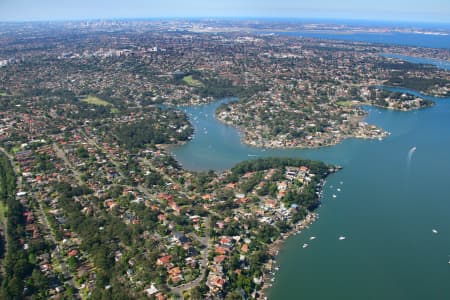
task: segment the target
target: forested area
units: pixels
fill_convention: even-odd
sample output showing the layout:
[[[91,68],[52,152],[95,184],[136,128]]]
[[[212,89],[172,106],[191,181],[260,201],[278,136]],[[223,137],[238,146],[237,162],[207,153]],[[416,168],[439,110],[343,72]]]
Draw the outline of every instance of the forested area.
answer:
[[[306,166],[310,169],[312,173],[316,174],[320,174],[322,177],[328,173],[329,166],[322,162],[309,160],[290,158],[260,158],[262,159],[250,160],[241,162],[236,165],[231,169],[232,173],[236,175],[241,175],[250,172],[259,171],[274,168],[283,168],[289,166],[295,167]]]
[[[430,89],[436,86],[444,86],[450,83],[450,81],[445,79],[437,78],[433,78],[433,79],[417,77],[401,76],[392,76],[386,83],[387,85],[398,86],[405,88],[413,89],[414,90],[427,92]]]
[[[120,143],[130,150],[134,149],[141,148],[148,144],[162,144],[175,143],[178,141],[186,141],[193,134],[193,130],[189,123],[186,115],[178,113],[174,111],[165,111],[158,109],[148,114],[145,118],[131,123],[126,123],[118,125],[115,129],[114,132]]]
[[[74,197],[81,197],[93,193],[87,187],[79,186],[73,188],[70,184],[63,182],[59,182],[54,187],[59,196],[59,202],[65,213],[67,224],[70,229],[78,233],[82,239],[81,249],[90,254],[96,267],[96,288],[93,293],[94,299],[128,299],[130,298],[120,283],[115,281],[115,272],[114,255],[115,251],[119,249],[119,242],[127,244],[131,243],[131,238],[125,224],[117,220],[112,216],[105,215],[96,217],[86,215],[80,212],[82,208],[79,202],[74,201]],[[106,290],[104,287],[112,283],[114,281],[114,289]],[[107,227],[103,230],[98,230],[103,226]]]
[[[4,154],[0,154],[0,196],[2,204],[7,208],[5,223],[6,232],[5,247],[6,254],[2,258],[2,273],[1,282],[0,299],[22,299],[27,295],[34,299],[45,299],[43,292],[48,284],[47,280],[41,273],[32,259],[36,253],[42,250],[46,246],[41,243],[32,243],[26,252],[23,245],[26,234],[25,230],[24,207],[15,197],[16,187],[16,181],[14,171],[8,159]]]
[[[243,184],[242,183],[245,192],[250,191],[257,183],[261,176],[258,171],[270,169],[277,169],[282,173],[286,167],[297,167],[306,166],[312,174],[315,174],[307,185],[303,185],[301,190],[293,189],[289,190],[282,200],[287,206],[295,205],[311,211],[317,208],[320,202],[317,193],[320,189],[318,185],[330,172],[330,168],[331,167],[320,161],[316,161],[290,158],[262,158],[260,159],[245,161],[238,164],[231,169],[232,172],[228,179],[236,178],[248,172],[257,172],[257,173]],[[276,185],[271,184],[273,181],[279,179],[279,175],[272,178],[270,183],[265,186],[267,190],[259,191],[263,194],[271,192],[271,185],[276,192]],[[305,210],[300,210],[294,215],[294,219],[301,220],[306,214]]]

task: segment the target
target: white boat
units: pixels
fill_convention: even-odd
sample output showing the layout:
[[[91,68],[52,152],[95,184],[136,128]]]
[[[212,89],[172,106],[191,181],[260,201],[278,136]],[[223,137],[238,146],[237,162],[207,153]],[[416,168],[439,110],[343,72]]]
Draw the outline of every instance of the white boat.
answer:
[[[308,247],[308,244],[306,243],[302,245],[302,248],[304,248]]]
[[[434,234],[438,234],[438,231],[436,229],[432,229],[432,231]]]
[[[311,236],[310,239],[311,240],[313,240],[317,238],[315,236]]]
[[[334,198],[338,197],[334,194],[331,196]]]
[[[345,240],[347,238],[345,236],[341,236],[337,239],[341,240]]]
[[[342,190],[339,188],[337,188],[337,191],[340,192]]]

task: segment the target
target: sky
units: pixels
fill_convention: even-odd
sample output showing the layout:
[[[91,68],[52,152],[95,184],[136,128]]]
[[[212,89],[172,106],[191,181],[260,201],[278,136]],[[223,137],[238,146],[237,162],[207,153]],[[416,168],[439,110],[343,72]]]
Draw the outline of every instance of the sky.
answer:
[[[418,22],[441,23],[450,23],[450,0],[325,0],[0,0],[0,21],[76,20],[83,19],[140,18],[168,18],[175,17],[179,18],[210,17],[293,18],[351,19]]]

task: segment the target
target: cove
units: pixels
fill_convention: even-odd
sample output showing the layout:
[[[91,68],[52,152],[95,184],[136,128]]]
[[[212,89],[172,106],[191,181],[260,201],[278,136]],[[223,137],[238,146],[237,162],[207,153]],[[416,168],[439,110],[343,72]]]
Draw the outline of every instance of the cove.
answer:
[[[297,157],[316,159],[343,166],[343,170],[331,176],[325,186],[319,220],[306,231],[287,240],[277,258],[280,268],[272,287],[267,292],[268,299],[447,299],[450,295],[450,238],[450,186],[448,182],[450,173],[450,99],[438,99],[422,96],[437,102],[433,108],[409,112],[392,111],[369,107],[366,121],[386,129],[393,134],[381,141],[372,140],[349,139],[335,146],[316,149],[260,149],[241,144],[239,130],[216,121],[213,113],[221,103],[234,100],[226,99],[207,105],[183,108],[194,125],[195,133],[191,142],[172,148],[172,152],[184,167],[191,170],[224,170],[243,160],[264,156]],[[408,162],[408,154],[413,146],[416,150]],[[418,94],[417,92],[399,88],[395,90]],[[306,242],[311,245],[303,250],[301,245]],[[309,236],[317,236],[317,240],[309,241]],[[348,239],[341,241],[337,238],[342,235]],[[433,234],[432,229],[436,229],[439,234]]]
[[[410,56],[398,54],[390,53],[383,53],[380,55],[387,58],[391,58],[398,59],[412,63],[419,64],[425,64],[432,65],[438,68],[446,70],[450,70],[450,61],[435,59],[427,58]]]
[[[259,157],[298,157],[323,160],[327,162],[341,165],[347,160],[354,148],[355,143],[360,142],[356,140],[347,140],[336,147],[341,148],[341,151],[335,151],[335,148],[330,147],[317,149],[266,149],[251,147],[241,143],[241,133],[235,128],[224,124],[215,119],[215,112],[220,104],[236,100],[232,98],[226,98],[218,101],[212,104],[180,108],[188,115],[194,127],[194,135],[192,140],[188,143],[184,145],[171,148],[172,152],[183,167],[189,170],[200,171],[211,170],[221,171],[230,168],[238,162]]]

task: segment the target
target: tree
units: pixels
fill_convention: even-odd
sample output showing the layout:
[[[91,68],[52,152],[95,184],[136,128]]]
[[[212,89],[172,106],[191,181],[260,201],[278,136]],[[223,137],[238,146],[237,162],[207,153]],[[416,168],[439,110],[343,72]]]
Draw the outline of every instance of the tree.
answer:
[[[39,270],[35,269],[34,269],[32,273],[31,278],[32,283],[33,291],[34,292],[47,289],[48,287],[48,280]]]
[[[203,296],[199,287],[198,286],[193,288],[190,291],[190,296],[192,300],[199,300],[203,299]]]

